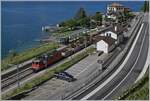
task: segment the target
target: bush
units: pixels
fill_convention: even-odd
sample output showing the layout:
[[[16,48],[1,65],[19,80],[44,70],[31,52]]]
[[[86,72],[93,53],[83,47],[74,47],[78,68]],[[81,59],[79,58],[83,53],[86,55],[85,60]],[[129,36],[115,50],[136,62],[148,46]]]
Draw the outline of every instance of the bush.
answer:
[[[119,96],[119,100],[148,100],[149,95],[148,97],[149,93],[149,76],[147,73],[143,78],[131,87],[126,91],[124,93],[120,98]]]

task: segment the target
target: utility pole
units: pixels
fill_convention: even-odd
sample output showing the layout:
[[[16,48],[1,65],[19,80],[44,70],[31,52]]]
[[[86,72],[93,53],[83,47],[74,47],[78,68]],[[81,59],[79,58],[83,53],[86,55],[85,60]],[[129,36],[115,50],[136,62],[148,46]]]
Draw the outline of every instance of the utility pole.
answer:
[[[17,82],[18,88],[20,88],[19,75],[19,65],[17,64],[18,65],[10,64],[8,65],[11,66],[16,66],[17,68]]]
[[[17,80],[18,88],[20,88],[19,75],[19,65],[17,63],[16,67],[17,65]]]

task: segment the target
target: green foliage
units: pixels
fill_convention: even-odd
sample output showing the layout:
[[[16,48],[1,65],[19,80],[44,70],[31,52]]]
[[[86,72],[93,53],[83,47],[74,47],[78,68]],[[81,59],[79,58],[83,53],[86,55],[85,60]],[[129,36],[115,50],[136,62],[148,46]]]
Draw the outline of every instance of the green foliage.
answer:
[[[144,4],[141,8],[142,11],[145,12],[149,12],[149,1],[145,0],[144,3]]]
[[[87,17],[86,13],[84,9],[85,8],[80,8],[77,12],[74,18],[67,20],[61,23],[60,22],[60,26],[67,28],[70,28],[70,30],[74,30],[77,26],[85,27],[89,27],[90,23],[90,21],[89,17]]]
[[[134,16],[132,12],[126,12],[124,13],[125,19],[133,18]]]
[[[86,18],[79,19],[77,22],[79,26],[84,27],[89,27],[90,25],[90,18],[88,17],[84,17]]]
[[[90,53],[94,51],[96,49],[92,48],[87,49],[87,52],[85,52],[85,51],[75,56],[70,60],[69,60],[66,62],[54,68],[51,68],[46,71],[47,72],[43,74],[38,76],[35,78],[34,78],[30,81],[25,84],[19,88],[17,88],[12,91],[7,93],[8,94],[2,95],[2,99],[6,99],[10,97],[18,94],[24,91],[26,91],[32,89],[32,88],[41,84],[44,82],[45,82],[53,77],[54,73],[57,72],[63,71],[67,69],[84,58],[89,55],[87,54]]]
[[[126,91],[124,93],[119,99],[120,100],[148,100],[149,98],[149,74],[147,73],[143,78],[131,87]]]
[[[74,18],[77,20],[82,19],[86,17],[87,17],[86,13],[84,9],[84,8],[81,7],[77,12]]]
[[[91,16],[91,18],[95,21],[91,23],[93,25],[90,25],[96,27],[98,24],[99,26],[102,25],[102,16],[100,12],[96,12],[94,16]]]
[[[102,23],[102,16],[100,12],[96,12],[94,16],[92,18],[96,21],[101,21]]]
[[[133,92],[135,93],[129,94],[131,95],[127,97],[126,100],[148,100],[149,98],[149,83],[147,82],[143,85],[144,86],[139,89],[138,90],[138,91]]]
[[[66,20],[66,21],[61,23],[60,26],[66,27],[65,28],[65,29],[70,28],[72,28],[69,30],[73,30],[75,26],[77,26],[78,25],[75,19],[68,19],[70,20]],[[61,32],[63,32],[62,30]]]
[[[49,51],[56,48],[57,46],[58,48],[58,45],[51,43],[45,43],[47,44],[43,44],[37,47],[32,48],[20,53],[14,53],[11,55],[10,55],[2,60],[1,63],[1,67],[2,65],[1,69],[2,71],[7,69],[10,68],[9,64],[17,64],[23,62],[32,58],[36,56],[40,55],[45,52]]]

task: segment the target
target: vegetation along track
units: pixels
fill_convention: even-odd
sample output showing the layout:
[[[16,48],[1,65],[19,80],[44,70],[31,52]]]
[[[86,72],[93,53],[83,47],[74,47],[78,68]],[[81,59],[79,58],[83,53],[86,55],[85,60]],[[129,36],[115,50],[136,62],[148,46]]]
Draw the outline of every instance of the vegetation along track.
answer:
[[[32,73],[33,75],[33,72],[31,68],[28,68],[24,69],[20,71],[19,71],[18,75],[17,72],[12,75],[11,75],[6,78],[1,80],[1,90],[3,91],[9,88],[9,86],[11,86],[17,83],[18,79],[19,81],[19,82],[23,79],[31,75]],[[18,77],[17,78],[17,76],[18,76]]]
[[[15,69],[13,70],[8,72],[1,75],[1,80],[8,78],[11,76],[16,74],[16,72],[17,74],[17,69]],[[21,71],[22,71],[30,67],[31,65],[31,63],[29,63],[23,66],[21,65],[17,65],[19,66],[19,69],[18,70]],[[14,68],[16,68],[15,66]]]

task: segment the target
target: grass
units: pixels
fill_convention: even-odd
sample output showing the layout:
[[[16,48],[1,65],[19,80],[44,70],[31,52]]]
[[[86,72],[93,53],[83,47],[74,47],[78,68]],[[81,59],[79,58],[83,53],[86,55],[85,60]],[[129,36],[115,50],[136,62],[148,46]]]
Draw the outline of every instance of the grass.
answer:
[[[133,93],[129,95],[131,96],[129,96],[126,98],[124,99],[126,100],[148,100],[149,98],[149,82],[147,82],[143,85],[144,86],[140,88]]]
[[[148,100],[149,98],[149,74],[146,74],[142,79],[131,87],[126,91],[124,93],[119,99],[120,100]]]
[[[43,44],[37,47],[32,48],[24,51],[25,52],[17,53],[15,56],[11,55],[10,55],[5,58],[1,61],[1,69],[2,71],[7,69],[10,68],[9,64],[17,64],[25,61],[30,59],[34,57],[42,54],[43,53],[56,48],[59,46],[53,43],[45,43],[47,44]]]
[[[94,51],[96,49],[92,48],[90,48],[86,50],[86,53],[85,51],[73,57],[66,62],[54,68],[51,68],[46,71],[47,72],[42,75],[38,76],[30,81],[26,83],[22,86],[19,88],[17,88],[12,91],[11,91],[4,95],[2,95],[2,99],[7,99],[22,92],[32,89],[32,88],[41,84],[52,78],[55,72],[59,72],[63,71],[67,69],[84,58],[89,55],[87,54],[90,53]]]

